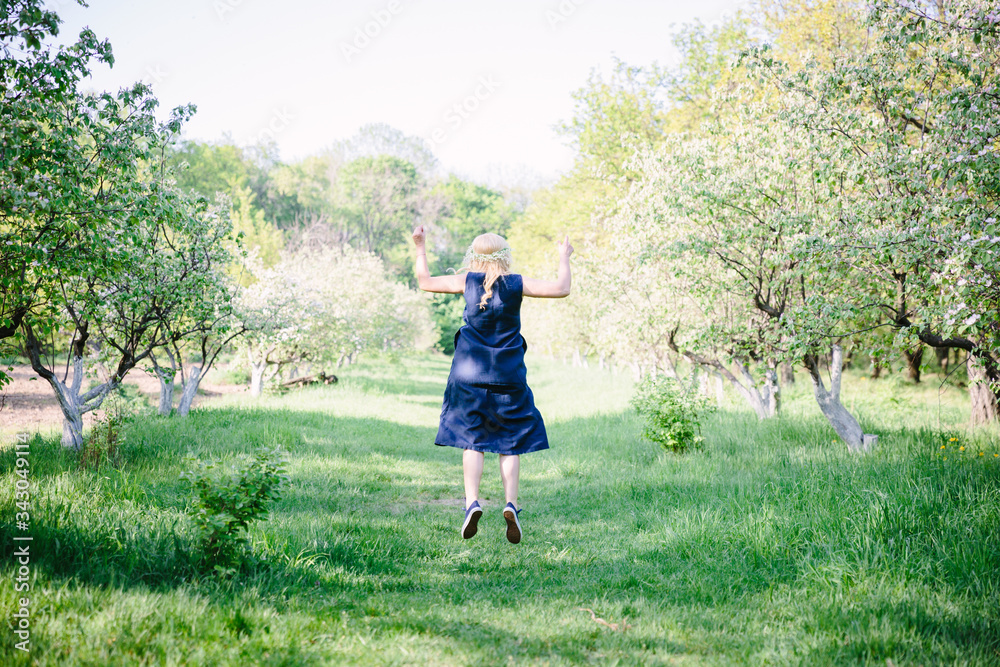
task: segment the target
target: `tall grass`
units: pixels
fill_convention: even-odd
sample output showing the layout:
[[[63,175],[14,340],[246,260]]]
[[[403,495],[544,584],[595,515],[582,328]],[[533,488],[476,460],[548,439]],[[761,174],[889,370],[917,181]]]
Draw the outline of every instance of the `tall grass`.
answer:
[[[784,417],[762,423],[734,402],[707,420],[705,450],[676,457],[640,439],[641,421],[626,407],[632,384],[625,376],[537,361],[529,367],[529,380],[547,424],[552,449],[523,457],[521,498],[524,541],[515,547],[504,540],[503,497],[495,458],[487,458],[480,534],[466,542],[457,534],[462,517],[460,452],[432,445],[449,363],[440,357],[413,357],[394,363],[372,361],[350,369],[338,385],[310,388],[251,404],[244,396],[225,397],[181,419],[150,418],[130,425],[117,468],[83,469],[53,440],[33,444],[32,654],[15,652],[10,631],[0,644],[2,664],[330,664],[887,664],[999,664],[1000,651],[1000,450],[994,435],[965,432],[961,392],[945,389],[939,414],[935,387],[850,377],[844,397],[880,441],[875,452],[851,456],[826,425],[802,380],[785,393]],[[268,521],[251,528],[252,554],[232,578],[201,575],[191,562],[193,536],[180,475],[185,453],[235,460],[276,442],[288,449],[292,484]],[[0,456],[0,529],[4,545],[0,607],[8,618],[13,611],[13,455]]]

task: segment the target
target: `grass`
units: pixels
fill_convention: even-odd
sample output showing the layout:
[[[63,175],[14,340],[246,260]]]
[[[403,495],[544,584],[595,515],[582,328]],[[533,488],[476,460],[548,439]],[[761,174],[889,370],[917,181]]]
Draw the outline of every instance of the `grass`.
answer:
[[[552,449],[525,457],[522,466],[523,543],[512,547],[503,538],[502,492],[495,458],[488,458],[480,535],[463,542],[460,452],[432,445],[449,362],[426,356],[353,366],[338,385],[304,389],[251,404],[243,395],[220,398],[184,419],[148,417],[129,425],[118,466],[84,469],[52,439],[32,444],[31,656],[15,651],[11,629],[0,642],[0,663],[121,665],[256,664],[272,665],[713,664],[997,664],[1000,660],[1000,460],[996,436],[960,429],[967,407],[959,390],[945,388],[938,408],[937,384],[914,387],[891,377],[874,383],[852,375],[844,399],[881,440],[876,451],[861,457],[848,454],[821,417],[802,380],[785,393],[785,417],[763,423],[734,403],[705,423],[706,449],[682,456],[664,453],[639,438],[641,423],[628,408],[629,378],[537,360],[529,368],[529,380],[547,423]],[[251,528],[253,554],[231,579],[199,574],[191,558],[193,539],[180,475],[185,453],[242,461],[257,447],[277,442],[287,446],[292,484],[267,521]],[[14,456],[0,454],[0,530],[2,541],[0,608],[8,620],[14,610]]]

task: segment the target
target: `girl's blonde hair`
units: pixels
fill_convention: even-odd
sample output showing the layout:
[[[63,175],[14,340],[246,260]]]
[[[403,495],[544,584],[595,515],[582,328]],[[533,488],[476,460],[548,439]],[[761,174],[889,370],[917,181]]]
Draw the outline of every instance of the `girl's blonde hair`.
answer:
[[[477,236],[469,247],[465,256],[465,270],[485,273],[484,286],[484,294],[479,303],[480,310],[484,310],[493,293],[493,286],[498,278],[509,273],[511,265],[511,247],[503,237],[493,233],[486,233]]]

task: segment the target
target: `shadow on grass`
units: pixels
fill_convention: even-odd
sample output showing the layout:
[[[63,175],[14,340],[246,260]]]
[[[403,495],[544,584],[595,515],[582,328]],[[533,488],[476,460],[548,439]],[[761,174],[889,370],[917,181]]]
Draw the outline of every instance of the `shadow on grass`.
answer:
[[[558,657],[571,663],[587,664],[594,661],[599,647],[605,650],[619,638],[623,639],[622,653],[633,653],[638,646],[645,652],[655,652],[659,654],[689,654],[685,646],[656,635],[643,635],[626,630],[617,635],[596,624],[589,630],[546,632],[543,638],[530,635],[514,635],[507,629],[486,623],[474,618],[457,621],[437,615],[403,616],[376,618],[370,625],[382,632],[400,632],[405,636],[409,633],[451,640],[471,654],[470,658],[475,659],[477,652],[484,665],[498,655],[507,655],[510,661]],[[586,615],[574,610],[572,620]]]
[[[130,425],[121,471],[106,470],[109,483],[76,471],[73,459],[39,445],[31,477],[38,484],[58,484],[64,472],[82,488],[93,482],[92,497],[81,496],[40,508],[33,521],[32,566],[47,577],[104,587],[169,589],[193,582],[209,594],[222,584],[197,577],[180,475],[188,449],[200,458],[232,458],[278,442],[288,449],[294,481],[267,521],[251,530],[258,553],[237,576],[239,583],[278,599],[301,596],[306,607],[322,605],[317,594],[336,596],[340,608],[365,613],[373,596],[395,595],[403,609],[444,599],[457,608],[477,599],[503,606],[520,597],[563,608],[568,600],[653,600],[662,607],[735,607],[777,586],[797,586],[805,561],[842,563],[863,557],[859,545],[878,550],[879,563],[899,563],[906,550],[928,550],[942,535],[932,517],[940,506],[954,501],[956,479],[975,495],[996,482],[996,474],[965,468],[935,476],[932,462],[914,459],[904,471],[892,456],[849,457],[834,451],[827,457],[803,458],[801,449],[816,450],[825,434],[821,423],[759,425],[750,415],[723,415],[708,425],[710,449],[684,456],[661,455],[651,443],[636,443],[617,415],[570,419],[551,427],[553,449],[532,460],[528,510],[524,515],[526,542],[511,548],[496,534],[465,543],[458,536],[461,509],[432,501],[460,485],[461,456],[432,442],[436,430],[377,419],[335,418],[323,413],[264,409],[226,408],[198,411],[186,419],[155,419]],[[996,646],[996,626],[970,619],[940,619],[917,607],[872,604],[859,613],[871,623],[900,615],[898,637],[915,631],[923,641],[939,635],[960,646],[976,632]],[[489,624],[396,611],[377,622],[387,628],[448,637],[468,636],[475,644],[507,646],[510,634]],[[517,655],[542,656],[556,652],[575,662],[589,660],[587,634],[542,640],[543,634],[523,637]],[[875,641],[855,639],[857,646],[830,647],[829,659],[867,660],[854,651],[878,652]],[[896,573],[928,584],[962,587],[955,574],[942,584],[942,569]],[[11,571],[14,526],[0,523],[4,572]],[[928,488],[927,507],[901,505],[916,482]],[[678,652],[683,648],[648,635],[637,639],[657,651]],[[983,576],[994,579],[1000,565],[996,550],[985,552]],[[886,438],[914,448],[926,434],[900,432]],[[851,628],[855,613],[828,619],[835,629]],[[10,521],[16,512],[12,500],[0,502],[0,520]],[[9,477],[14,458],[5,452],[0,467]],[[981,542],[989,542],[989,524],[983,523]],[[216,604],[233,604],[222,592]]]
[[[57,502],[37,509],[32,526],[36,556],[32,564],[56,576],[72,577],[97,585],[175,586],[194,575],[190,521],[182,512],[187,500],[179,475],[187,466],[182,457],[189,450],[200,458],[235,458],[260,446],[280,443],[286,446],[294,475],[292,485],[272,510],[272,521],[253,529],[266,535],[273,554],[291,559],[302,552],[320,554],[313,563],[363,577],[378,577],[383,586],[413,570],[412,564],[430,562],[440,553],[439,532],[453,540],[459,514],[452,507],[425,505],[441,493],[421,478],[430,469],[459,484],[461,459],[455,451],[433,445],[434,429],[372,419],[336,418],[320,413],[230,408],[196,412],[186,419],[158,419],[131,425],[121,471],[105,470],[123,485],[97,488],[76,507]],[[572,518],[580,529],[594,513],[592,500],[607,492],[604,478],[568,478],[540,481],[534,491],[539,507],[566,495],[572,503],[586,508]],[[588,588],[587,596],[599,595],[610,586],[625,590],[644,587],[645,577],[631,577],[627,560],[603,560],[580,583]],[[745,557],[741,563],[758,563],[762,572],[743,583],[744,591],[767,586],[772,568],[749,546],[734,545]],[[694,512],[710,505],[716,484],[693,489],[688,493],[674,488]],[[71,457],[41,473],[32,472],[36,483],[75,470]],[[603,418],[583,418],[559,425],[559,431],[593,431]],[[5,546],[0,556],[11,562],[13,525],[0,524]],[[534,529],[540,538],[553,518],[549,512]],[[275,579],[298,578],[298,572],[287,574],[276,564]],[[728,595],[729,588],[709,591],[707,600]],[[77,473],[84,487],[100,475]],[[14,505],[3,504],[2,517],[14,517]],[[106,510],[120,503],[125,510],[112,516]],[[11,472],[13,459],[2,460],[5,472]],[[716,581],[720,571],[700,569]],[[567,578],[573,575],[569,563],[561,568]],[[274,523],[292,527],[283,533]],[[641,558],[657,558],[651,550]],[[678,595],[693,594],[687,586]],[[310,538],[297,535],[304,527]]]

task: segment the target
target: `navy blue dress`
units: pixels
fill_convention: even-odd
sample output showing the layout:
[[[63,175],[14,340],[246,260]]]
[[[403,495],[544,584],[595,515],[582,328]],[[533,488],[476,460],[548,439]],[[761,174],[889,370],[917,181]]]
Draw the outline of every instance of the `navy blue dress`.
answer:
[[[484,292],[484,272],[470,272],[466,274],[464,324],[456,333],[454,358],[448,380],[435,444],[506,455],[518,455],[549,448],[543,418],[535,407],[532,393],[527,384],[524,357],[527,345],[520,331],[520,309],[523,288],[522,277],[516,274],[503,275],[494,283],[492,296],[482,311],[478,306]]]

